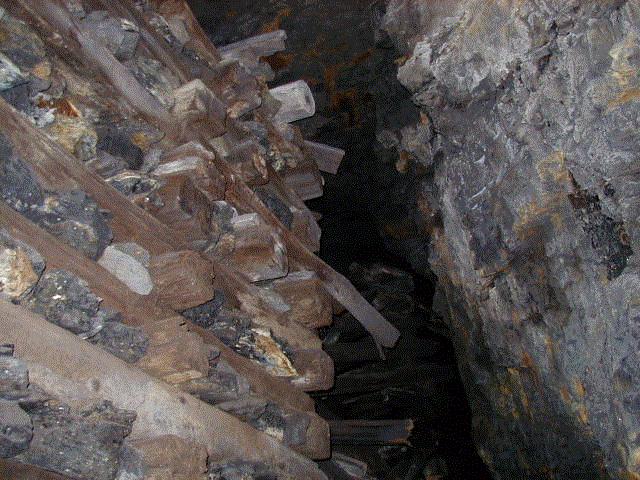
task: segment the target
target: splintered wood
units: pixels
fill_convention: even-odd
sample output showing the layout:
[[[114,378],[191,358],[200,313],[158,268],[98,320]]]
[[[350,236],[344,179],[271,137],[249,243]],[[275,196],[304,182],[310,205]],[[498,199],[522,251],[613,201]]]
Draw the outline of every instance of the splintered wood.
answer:
[[[315,329],[330,325],[336,303],[349,310],[371,334],[376,344],[392,348],[400,334],[346,280],[312,253],[320,248],[320,228],[304,201],[322,195],[322,171],[335,174],[345,152],[306,140],[292,122],[315,114],[315,101],[304,80],[269,89],[265,82],[273,74],[262,58],[284,49],[285,31],[272,32],[217,49],[206,38],[184,0],[138,2],[131,0],[20,0],[0,3],[0,28],[13,33],[0,42],[0,263],[0,294],[19,305],[0,302],[0,341],[15,344],[16,361],[24,361],[34,379],[59,400],[73,404],[91,399],[105,401],[136,416],[127,445],[149,472],[170,472],[171,478],[206,478],[207,471],[238,468],[249,461],[255,471],[281,474],[283,478],[327,478],[308,458],[323,459],[330,455],[329,424],[316,414],[307,391],[326,390],[334,384],[334,368]],[[32,464],[34,475],[48,465]]]

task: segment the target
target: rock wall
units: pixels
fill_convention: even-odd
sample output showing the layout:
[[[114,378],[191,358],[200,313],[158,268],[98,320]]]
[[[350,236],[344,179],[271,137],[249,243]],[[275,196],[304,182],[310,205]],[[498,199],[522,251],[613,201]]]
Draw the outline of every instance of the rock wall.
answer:
[[[421,124],[433,132],[422,143],[421,161],[432,171],[423,187],[424,212],[431,217],[430,264],[438,276],[442,311],[448,317],[474,415],[475,438],[480,453],[498,479],[533,478],[640,479],[640,304],[638,299],[640,184],[638,174],[640,91],[640,3],[636,0],[429,1],[391,0],[383,25],[406,56],[398,75],[424,113]]]

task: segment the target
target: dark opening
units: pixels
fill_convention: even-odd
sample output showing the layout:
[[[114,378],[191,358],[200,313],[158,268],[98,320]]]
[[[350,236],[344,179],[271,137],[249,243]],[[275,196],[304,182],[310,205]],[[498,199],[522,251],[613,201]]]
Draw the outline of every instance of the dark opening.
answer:
[[[365,297],[403,332],[397,348],[383,352],[383,360],[371,338],[348,313],[335,317],[333,325],[322,332],[325,346],[336,365],[336,388],[315,394],[318,412],[329,420],[412,420],[415,424],[407,443],[398,438],[378,439],[381,429],[367,435],[361,430],[344,430],[344,423],[333,439],[333,451],[367,462],[371,477],[385,479],[490,478],[471,440],[471,416],[456,364],[455,353],[444,324],[431,312],[436,279],[428,267],[428,239],[415,228],[419,206],[412,200],[430,172],[404,163],[393,146],[393,131],[420,119],[408,93],[395,79],[400,55],[378,27],[384,11],[384,1],[336,0],[190,0],[191,6],[214,45],[224,45],[280,28],[287,31],[287,50],[266,59],[276,74],[271,87],[303,78],[312,88],[316,104],[316,116],[297,123],[307,139],[346,149],[346,156],[337,175],[325,174],[324,196],[306,203],[323,217],[320,222],[323,232],[320,256],[335,269],[348,276]]]

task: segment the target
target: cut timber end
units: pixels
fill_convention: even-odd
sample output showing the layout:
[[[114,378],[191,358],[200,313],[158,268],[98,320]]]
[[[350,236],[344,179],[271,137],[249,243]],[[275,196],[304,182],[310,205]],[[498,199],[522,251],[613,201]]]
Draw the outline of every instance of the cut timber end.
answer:
[[[304,144],[306,151],[316,163],[321,171],[332,174],[337,174],[338,169],[345,155],[345,151],[341,149],[310,141],[305,141]]]
[[[294,82],[277,87],[270,90],[271,95],[282,104],[279,110],[274,117],[275,122],[289,123],[311,117],[315,114],[315,101],[312,93],[307,83],[303,80],[299,80]]]
[[[255,36],[230,44],[224,46],[218,47],[218,53],[224,58],[238,58],[244,54],[251,54],[257,57],[263,57],[272,55],[277,52],[281,51],[285,49],[285,41],[287,37],[285,30],[278,30]]]

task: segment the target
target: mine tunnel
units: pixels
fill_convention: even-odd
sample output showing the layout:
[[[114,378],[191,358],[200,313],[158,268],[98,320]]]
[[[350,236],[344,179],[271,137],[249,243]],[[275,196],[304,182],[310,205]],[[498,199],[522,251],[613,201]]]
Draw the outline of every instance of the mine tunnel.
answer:
[[[420,110],[411,100],[411,94],[397,79],[398,60],[403,56],[382,28],[386,5],[382,2],[287,1],[283,2],[230,1],[190,1],[191,8],[214,45],[224,46],[281,31],[286,33],[286,49],[261,59],[270,69],[267,85],[275,87],[303,79],[309,86],[315,101],[315,115],[293,122],[308,140],[341,149],[346,153],[336,171],[322,173],[322,183],[303,200],[317,214],[322,233],[319,257],[348,278],[382,314],[402,332],[396,347],[379,351],[374,340],[349,313],[335,316],[333,326],[322,329],[323,348],[333,359],[336,375],[333,389],[313,394],[319,412],[332,426],[332,452],[365,463],[372,478],[491,478],[474,449],[471,434],[471,415],[456,364],[454,350],[444,323],[431,309],[437,280],[428,264],[428,233],[416,223],[415,198],[429,170],[407,151],[400,155],[401,130],[420,122]],[[334,464],[324,464],[327,473],[336,475]]]
[[[640,57],[640,4],[637,0],[563,1],[401,0],[0,0],[0,479],[105,480],[519,480],[640,480],[640,321],[637,260]]]

